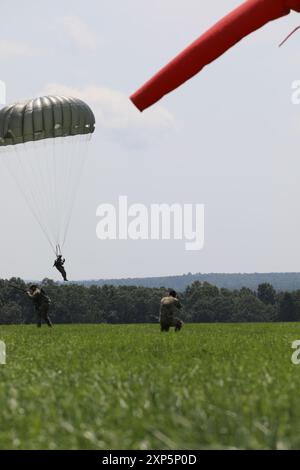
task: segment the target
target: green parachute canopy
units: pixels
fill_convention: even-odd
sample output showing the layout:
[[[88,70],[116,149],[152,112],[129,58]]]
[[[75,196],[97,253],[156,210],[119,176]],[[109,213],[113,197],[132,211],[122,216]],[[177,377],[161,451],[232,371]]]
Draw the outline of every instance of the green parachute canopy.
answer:
[[[51,138],[81,135],[93,133],[95,129],[95,118],[93,113],[89,106],[81,100],[76,98],[60,96],[46,96],[12,104],[0,110],[0,146],[16,145],[17,144]]]

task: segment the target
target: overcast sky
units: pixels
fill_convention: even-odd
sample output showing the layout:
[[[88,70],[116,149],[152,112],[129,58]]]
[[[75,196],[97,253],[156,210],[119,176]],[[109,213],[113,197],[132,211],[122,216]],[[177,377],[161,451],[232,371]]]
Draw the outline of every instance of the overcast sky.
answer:
[[[299,271],[300,263],[299,239],[300,235],[300,106],[291,104],[292,82],[300,78],[300,34],[296,35],[280,50],[277,44],[300,22],[300,17],[293,14],[267,26],[241,43],[181,88],[165,98],[152,109],[140,115],[128,100],[128,96],[165,63],[231,9],[240,4],[239,0],[200,1],[196,0],[91,0],[87,2],[72,0],[41,2],[37,0],[18,1],[1,4],[0,58],[1,62],[0,80],[7,82],[7,103],[48,93],[75,95],[85,99],[96,113],[97,129],[91,145],[91,152],[79,191],[65,251],[70,278],[75,279],[170,275],[188,272],[246,272]],[[186,252],[183,241],[99,241],[96,236],[96,209],[100,203],[117,203],[118,195],[127,195],[130,203],[205,203],[205,246],[201,252]],[[1,167],[0,182],[1,239],[0,250],[0,277],[17,275],[28,279],[59,278],[52,268],[53,256],[47,242],[15,186]]]

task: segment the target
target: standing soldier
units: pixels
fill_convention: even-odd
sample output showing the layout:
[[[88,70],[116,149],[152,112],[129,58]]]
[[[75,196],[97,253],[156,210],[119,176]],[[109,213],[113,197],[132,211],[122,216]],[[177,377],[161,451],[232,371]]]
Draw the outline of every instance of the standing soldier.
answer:
[[[49,327],[53,327],[48,313],[49,309],[49,305],[51,301],[50,299],[46,294],[44,290],[39,288],[35,285],[31,285],[27,293],[33,302],[36,310],[38,319],[37,320],[37,326],[40,328],[42,325],[42,319],[46,322]]]
[[[175,327],[175,332],[180,331],[183,325],[183,321],[177,318],[176,315],[182,306],[178,298],[177,294],[174,290],[170,290],[168,296],[162,298],[160,305],[160,323],[161,331],[169,331],[170,327]]]

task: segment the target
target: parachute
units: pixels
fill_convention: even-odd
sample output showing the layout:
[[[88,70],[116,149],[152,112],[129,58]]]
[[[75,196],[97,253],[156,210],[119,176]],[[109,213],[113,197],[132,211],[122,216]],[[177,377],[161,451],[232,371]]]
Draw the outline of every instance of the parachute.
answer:
[[[17,184],[28,206],[43,232],[56,255],[60,254],[66,240],[75,198],[87,153],[89,142],[95,129],[95,117],[89,106],[78,98],[59,96],[45,96],[24,102],[19,102],[8,106],[0,110],[0,149],[1,155],[12,177]]]
[[[180,86],[199,72],[207,65],[215,60],[245,37],[263,26],[267,23],[289,14],[291,10],[300,12],[300,0],[248,0],[226,16],[214,26],[194,42],[155,75],[130,97],[134,105],[141,111],[154,104],[164,96]]]

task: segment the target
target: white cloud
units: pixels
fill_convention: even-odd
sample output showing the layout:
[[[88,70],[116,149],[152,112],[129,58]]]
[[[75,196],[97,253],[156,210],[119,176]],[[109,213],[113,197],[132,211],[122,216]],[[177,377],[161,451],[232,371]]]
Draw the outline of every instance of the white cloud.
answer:
[[[92,86],[80,89],[69,87],[59,84],[47,84],[43,90],[43,94],[54,94],[77,97],[83,100],[89,104],[93,110],[96,117],[96,121],[97,129],[113,141],[133,146],[144,145],[162,137],[168,132],[176,128],[176,122],[174,116],[167,110],[160,106],[156,106],[148,110],[144,113],[140,113],[134,106],[127,95],[118,91],[109,88]]]
[[[18,57],[31,57],[37,54],[38,50],[34,48],[27,44],[20,42],[5,40],[0,40],[0,59],[14,57],[20,56]]]
[[[97,46],[97,36],[95,32],[80,18],[76,16],[67,16],[63,18],[63,25],[66,33],[78,47],[89,50],[94,51]]]

